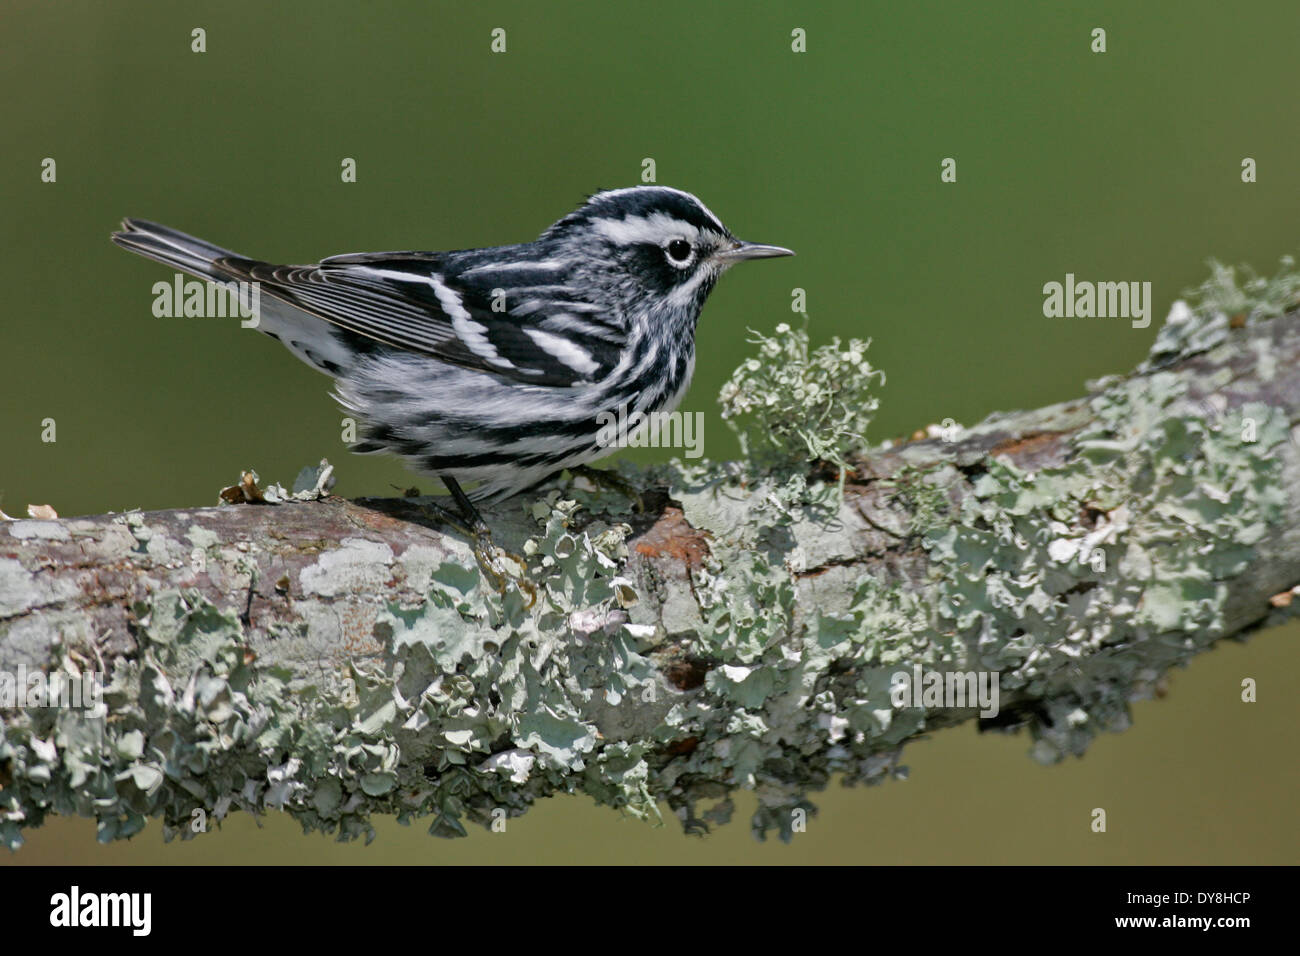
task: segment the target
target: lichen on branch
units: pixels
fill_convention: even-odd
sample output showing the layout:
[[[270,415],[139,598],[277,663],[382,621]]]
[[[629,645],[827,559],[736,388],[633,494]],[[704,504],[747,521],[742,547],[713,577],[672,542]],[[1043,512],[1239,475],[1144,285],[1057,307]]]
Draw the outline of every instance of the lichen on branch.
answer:
[[[879,404],[872,387],[885,382],[885,373],[873,368],[865,357],[871,340],[850,339],[842,348],[839,337],[810,351],[806,320],[800,329],[781,322],[770,337],[751,329],[751,344],[759,345],[759,355],[740,364],[719,394],[723,418],[737,435],[743,452],[758,470],[791,469],[816,461],[825,461],[844,473],[848,455],[867,446],[866,431]]]
[[[467,824],[500,825],[549,794],[583,792],[630,815],[656,820],[663,803],[692,831],[729,820],[736,789],[758,794],[753,832],[786,836],[828,780],[874,783],[899,774],[900,746],[918,734],[974,718],[974,711],[894,702],[890,683],[899,670],[996,672],[1003,712],[987,726],[1027,728],[1039,761],[1080,753],[1097,734],[1127,727],[1129,702],[1150,693],[1165,673],[1221,638],[1276,621],[1300,605],[1300,459],[1292,433],[1300,421],[1300,315],[1272,316],[1300,287],[1284,275],[1235,299],[1220,276],[1195,306],[1178,305],[1139,374],[1102,380],[1084,400],[988,420],[958,436],[863,449],[879,373],[864,361],[865,342],[809,350],[806,330],[756,338],[762,358],[736,372],[722,399],[751,456],[745,463],[671,463],[623,474],[645,491],[647,514],[633,513],[623,496],[565,480],[486,514],[500,540],[525,556],[537,601],[486,586],[466,542],[422,523],[417,501],[313,500],[158,513],[0,522],[0,661],[80,673],[103,664],[109,674],[103,711],[32,706],[5,710],[0,745],[0,840],[13,847],[51,812],[96,817],[101,840],[129,836],[159,816],[170,838],[236,809],[287,811],[309,829],[370,838],[374,813],[425,820],[434,835],[463,835]],[[323,469],[302,478],[302,495],[320,498]],[[835,465],[844,492],[814,458]]]

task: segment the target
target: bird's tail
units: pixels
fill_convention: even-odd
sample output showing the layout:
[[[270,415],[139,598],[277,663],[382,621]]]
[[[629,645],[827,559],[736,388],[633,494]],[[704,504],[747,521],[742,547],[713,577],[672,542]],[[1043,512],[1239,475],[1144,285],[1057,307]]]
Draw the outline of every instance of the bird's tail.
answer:
[[[121,230],[112,234],[112,241],[119,246],[202,279],[225,282],[232,278],[232,273],[222,268],[220,261],[227,258],[240,258],[236,253],[162,225],[139,219],[128,218],[123,221]]]
[[[177,230],[145,220],[128,218],[123,221],[122,229],[110,236],[115,244],[200,279],[226,284],[236,280],[242,285],[250,280],[251,270],[271,267]],[[278,340],[299,358],[317,370],[336,377],[349,368],[357,356],[341,336],[337,335],[329,323],[271,295],[262,297],[259,288],[249,301],[256,303],[255,329]]]

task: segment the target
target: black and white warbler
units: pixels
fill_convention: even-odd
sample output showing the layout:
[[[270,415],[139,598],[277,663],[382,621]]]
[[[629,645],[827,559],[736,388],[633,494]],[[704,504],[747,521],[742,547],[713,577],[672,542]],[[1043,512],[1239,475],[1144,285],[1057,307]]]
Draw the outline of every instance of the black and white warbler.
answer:
[[[562,469],[583,465],[612,451],[598,441],[600,413],[672,411],[687,389],[695,363],[694,335],[701,308],[720,275],[736,261],[794,254],[785,248],[739,241],[696,197],[681,191],[656,185],[599,192],[529,243],[464,251],[363,253],[334,256],[313,265],[285,266],[249,259],[164,226],[129,218],[112,238],[118,245],[205,280],[258,283],[260,302],[259,330],[281,341],[299,358],[336,379],[336,398],[363,426],[357,452],[389,451],[444,483],[476,530],[484,529],[468,498],[504,497],[526,489]],[[477,483],[467,498],[460,483]]]

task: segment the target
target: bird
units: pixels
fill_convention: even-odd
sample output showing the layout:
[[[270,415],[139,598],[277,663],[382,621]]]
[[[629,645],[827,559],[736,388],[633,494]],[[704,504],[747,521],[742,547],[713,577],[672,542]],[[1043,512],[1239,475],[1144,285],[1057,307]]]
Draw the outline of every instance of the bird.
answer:
[[[298,358],[335,380],[334,398],[361,426],[353,452],[394,452],[416,471],[436,477],[450,492],[471,534],[490,543],[490,534],[474,504],[520,494],[561,470],[578,468],[615,450],[601,442],[601,414],[671,412],[681,402],[695,370],[695,331],[704,303],[721,275],[739,261],[795,255],[783,247],[739,240],[695,195],[665,185],[642,185],[596,192],[529,242],[478,249],[337,254],[310,265],[278,265],[246,257],[166,226],[128,217],[111,237],[117,245],[205,281],[255,283],[260,295],[256,329],[280,341]],[[456,523],[444,508],[439,516]]]

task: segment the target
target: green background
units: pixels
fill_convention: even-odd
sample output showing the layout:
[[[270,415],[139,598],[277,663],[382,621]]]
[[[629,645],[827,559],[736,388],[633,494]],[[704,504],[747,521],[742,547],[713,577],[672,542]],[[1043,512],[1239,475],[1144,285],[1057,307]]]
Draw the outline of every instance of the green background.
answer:
[[[705,454],[726,459],[737,449],[715,412],[718,387],[751,351],[744,331],[789,321],[791,289],[806,288],[814,344],[836,335],[873,338],[870,360],[889,374],[873,438],[902,434],[948,417],[970,424],[999,409],[1034,407],[1080,395],[1084,379],[1127,370],[1142,358],[1172,300],[1205,277],[1207,256],[1270,270],[1297,245],[1300,129],[1295,120],[1294,47],[1300,12],[1295,3],[733,3],[103,3],[59,1],[0,4],[0,278],[6,291],[0,351],[0,509],[21,516],[29,503],[49,503],[62,515],[207,504],[247,466],[283,483],[325,455],[336,465],[341,495],[384,494],[417,481],[395,461],[347,455],[327,381],[270,341],[227,320],[154,318],[152,285],[169,271],[114,248],[106,237],[123,215],[155,219],[255,257],[298,263],[348,251],[477,247],[530,239],[595,189],[635,184],[650,156],[659,182],[696,192],[740,237],[793,247],[797,259],[744,265],[720,282],[702,317],[696,380],[682,408],[706,412]],[[164,846],[156,826],[126,845],[97,847],[89,821],[55,820],[9,862],[91,861],[1140,862],[1297,862],[1295,625],[1211,653],[1174,678],[1168,698],[1136,705],[1133,730],[1098,741],[1085,758],[1044,770],[1026,758],[1026,737],[977,736],[968,726],[908,747],[911,781],[814,796],[822,811],[790,847],[750,839],[745,798],[733,823],[701,841],[624,819],[582,797],[549,800],[501,833],[446,843],[383,821],[376,845],[341,847],[274,817],[260,830],[242,816],[192,844]],[[1153,327],[1134,331],[1124,319],[1045,319],[1042,286],[1073,271],[1080,279],[1151,281]],[[1110,812],[1110,832],[1091,834],[1088,813],[1099,805]],[[1260,678],[1260,703],[1238,701],[1243,676]],[[340,182],[342,158],[357,159],[358,182]],[[939,182],[944,157],[957,159],[957,183]],[[1258,161],[1258,183],[1241,183],[1241,160]],[[190,52],[192,28],[207,30],[207,53]],[[1090,52],[1092,28],[1107,30],[1107,53]],[[57,160],[57,183],[40,182],[42,158]],[[507,53],[489,51],[494,27],[507,30]],[[42,419],[57,420],[57,443],[41,442]],[[807,30],[807,53],[791,52],[793,28]]]

